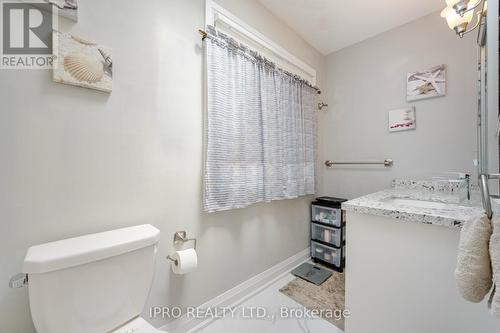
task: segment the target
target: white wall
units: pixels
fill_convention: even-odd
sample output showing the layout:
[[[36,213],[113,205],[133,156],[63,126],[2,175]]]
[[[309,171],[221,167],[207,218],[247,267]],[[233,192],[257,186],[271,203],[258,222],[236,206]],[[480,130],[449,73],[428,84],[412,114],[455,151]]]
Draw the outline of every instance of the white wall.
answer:
[[[327,61],[327,88],[329,107],[328,112],[322,115],[323,127],[323,158],[342,161],[394,159],[394,166],[391,170],[383,167],[337,167],[332,170],[324,170],[321,193],[351,198],[389,187],[393,178],[402,177],[427,178],[444,172],[457,171],[476,172],[472,161],[476,156],[476,113],[477,107],[476,90],[476,57],[475,34],[471,34],[460,40],[447,26],[437,12],[430,15],[355,45],[329,55]],[[440,64],[447,64],[447,96],[410,103],[406,103],[406,73],[431,67]],[[389,110],[401,108],[407,106],[416,106],[417,130],[389,134],[387,127]]]
[[[74,236],[149,222],[162,231],[156,276],[148,306],[196,306],[307,247],[310,197],[253,206],[245,209],[213,214],[201,213],[202,190],[202,51],[197,29],[204,26],[204,0],[151,0],[147,2],[110,0],[106,1],[88,0],[80,2],[80,20],[76,25],[61,21],[61,28],[77,35],[96,40],[113,48],[114,68],[114,90],[111,95],[84,89],[53,83],[49,71],[1,71],[0,76],[0,218],[0,332],[34,332],[29,313],[27,290],[9,290],[6,285],[10,276],[20,271],[26,249],[32,245]],[[249,0],[225,0],[220,3],[317,69],[319,73],[324,73],[324,58],[256,2]],[[198,238],[199,270],[186,276],[175,276],[170,271],[165,256],[172,251],[172,236],[175,231],[184,229]]]

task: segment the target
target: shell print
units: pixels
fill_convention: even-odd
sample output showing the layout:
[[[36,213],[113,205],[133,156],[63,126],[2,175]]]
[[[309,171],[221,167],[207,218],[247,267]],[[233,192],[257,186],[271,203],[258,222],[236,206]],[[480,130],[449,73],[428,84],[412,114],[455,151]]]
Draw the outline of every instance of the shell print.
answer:
[[[79,37],[73,36],[71,34],[71,38],[79,43],[84,45],[93,46],[97,45],[96,43]]]
[[[75,79],[81,82],[95,83],[99,81],[103,78],[104,72],[103,65],[100,61],[84,55],[80,54],[73,54],[65,57],[64,60],[64,69]]]

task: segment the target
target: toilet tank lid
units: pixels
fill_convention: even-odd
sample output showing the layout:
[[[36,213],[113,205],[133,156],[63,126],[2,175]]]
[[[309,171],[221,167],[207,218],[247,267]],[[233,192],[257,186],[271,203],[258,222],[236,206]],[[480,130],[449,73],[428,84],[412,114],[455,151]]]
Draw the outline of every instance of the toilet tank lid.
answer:
[[[48,243],[30,247],[27,252],[23,266],[23,273],[30,274],[40,274],[85,264],[115,256],[157,244],[159,240],[160,231],[151,225],[147,224],[77,237]]]

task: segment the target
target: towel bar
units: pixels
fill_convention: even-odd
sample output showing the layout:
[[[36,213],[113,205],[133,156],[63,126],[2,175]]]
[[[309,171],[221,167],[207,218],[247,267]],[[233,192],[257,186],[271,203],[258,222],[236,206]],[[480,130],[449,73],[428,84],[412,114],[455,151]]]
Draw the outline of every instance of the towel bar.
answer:
[[[392,167],[394,163],[395,162],[391,159],[386,159],[383,161],[370,161],[350,162],[335,162],[330,160],[326,160],[324,164],[328,167],[331,167],[335,165],[383,165],[386,167]]]

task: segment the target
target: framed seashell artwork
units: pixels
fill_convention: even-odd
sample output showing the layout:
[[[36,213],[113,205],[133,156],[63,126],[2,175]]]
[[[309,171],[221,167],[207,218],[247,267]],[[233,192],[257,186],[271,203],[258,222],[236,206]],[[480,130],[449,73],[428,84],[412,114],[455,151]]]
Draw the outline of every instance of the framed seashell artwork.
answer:
[[[53,74],[53,80],[56,82],[107,92],[111,92],[113,83],[112,52],[111,48],[100,45],[92,41],[65,33],[54,31],[53,36],[54,63]]]
[[[69,19],[74,21],[78,21],[78,4],[77,0],[44,0],[44,1],[49,3],[56,8],[56,13],[57,11],[58,15]]]
[[[76,22],[78,21],[78,0],[40,0],[43,2],[47,3],[51,5],[55,13],[60,16]],[[36,7],[38,6],[31,0],[21,0],[24,2],[29,3]]]

